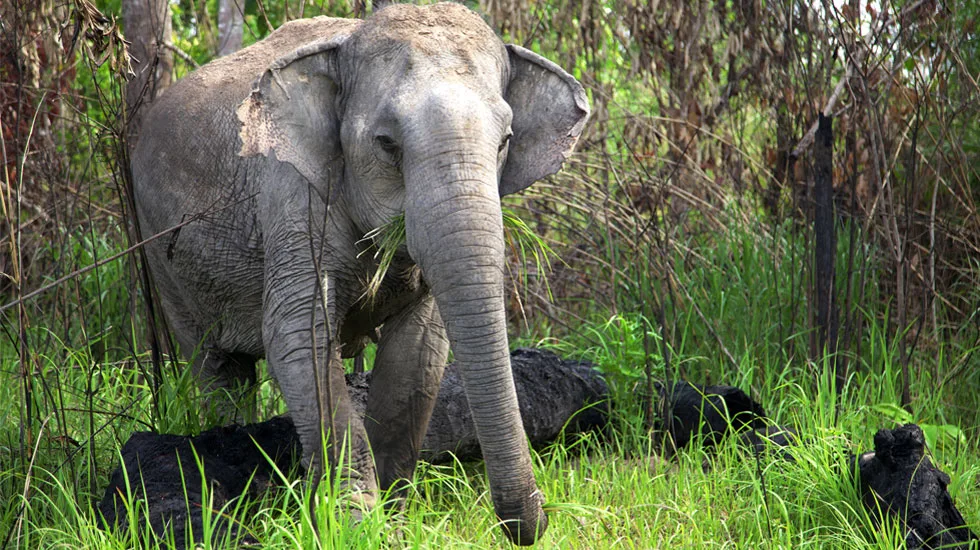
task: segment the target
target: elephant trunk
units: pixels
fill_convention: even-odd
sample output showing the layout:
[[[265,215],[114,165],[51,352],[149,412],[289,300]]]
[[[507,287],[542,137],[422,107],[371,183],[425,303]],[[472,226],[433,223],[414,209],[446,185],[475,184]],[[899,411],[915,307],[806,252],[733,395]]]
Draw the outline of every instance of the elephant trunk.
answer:
[[[438,305],[456,361],[459,366],[484,457],[496,514],[509,538],[517,544],[530,545],[545,531],[547,518],[542,509],[543,497],[536,487],[511,369],[504,303],[504,244],[500,201],[497,185],[495,147],[475,147],[466,143],[473,138],[459,138],[456,150],[447,150],[444,137],[441,151],[414,163],[406,162],[406,229],[410,254],[420,267]]]

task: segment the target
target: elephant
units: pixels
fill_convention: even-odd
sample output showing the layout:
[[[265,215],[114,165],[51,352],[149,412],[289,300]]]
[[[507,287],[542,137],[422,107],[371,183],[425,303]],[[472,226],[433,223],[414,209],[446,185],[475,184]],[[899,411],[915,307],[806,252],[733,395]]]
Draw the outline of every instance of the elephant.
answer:
[[[479,15],[456,3],[421,6],[392,4],[362,21],[321,17],[288,22],[261,41],[191,72],[156,99],[146,114],[131,160],[136,216],[142,235],[170,235],[144,245],[149,271],[171,331],[203,388],[224,390],[238,404],[256,378],[255,362],[264,356],[297,428],[305,466],[316,472],[337,471],[353,508],[374,506],[380,489],[396,488],[412,476],[450,349],[460,368],[482,451],[495,512],[508,538],[528,546],[548,527],[541,492],[537,489],[511,373],[505,311],[504,250],[501,198],[558,171],[570,154],[589,116],[589,105],[583,85],[555,64],[518,45],[505,45]],[[343,358],[356,355],[370,338],[378,340],[365,417],[353,413],[344,382]],[[403,216],[406,237],[375,293],[364,292],[379,263],[364,236]]]

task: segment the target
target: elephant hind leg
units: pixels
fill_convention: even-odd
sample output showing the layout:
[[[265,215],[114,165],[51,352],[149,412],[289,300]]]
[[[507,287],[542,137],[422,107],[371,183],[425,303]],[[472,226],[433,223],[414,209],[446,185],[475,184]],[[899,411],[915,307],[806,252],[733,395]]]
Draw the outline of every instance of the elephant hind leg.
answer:
[[[256,385],[256,363],[257,359],[254,355],[238,352],[227,352],[212,348],[199,350],[194,362],[195,374],[202,390],[207,394],[208,408],[213,408],[223,422],[256,422],[257,411],[255,391]]]
[[[214,329],[216,323],[207,315],[200,314],[202,307],[181,290],[185,287],[182,280],[168,269],[168,264],[157,258],[153,271],[155,281],[159,291],[159,299],[170,330],[176,339],[182,356],[191,364],[192,371],[198,386],[207,396],[204,410],[214,409],[222,422],[254,420],[256,407],[253,391],[256,380],[255,364],[258,358],[253,354],[225,350],[230,346],[218,344],[219,335]]]

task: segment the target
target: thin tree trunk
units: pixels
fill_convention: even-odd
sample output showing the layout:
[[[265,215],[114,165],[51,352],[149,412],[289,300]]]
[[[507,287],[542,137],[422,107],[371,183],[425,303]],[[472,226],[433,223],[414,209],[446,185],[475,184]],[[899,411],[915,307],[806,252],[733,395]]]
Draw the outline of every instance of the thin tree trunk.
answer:
[[[858,256],[858,222],[856,218],[858,211],[857,187],[858,171],[858,159],[856,129],[852,124],[846,133],[844,156],[850,162],[846,162],[847,186],[850,197],[847,214],[848,224],[848,241],[847,264],[844,275],[845,287],[843,291],[844,302],[843,309],[843,327],[838,335],[838,350],[848,350],[853,342],[860,351],[860,333],[856,326],[859,322],[860,316],[853,304],[861,302],[860,298],[855,302],[854,292],[859,292],[863,297],[863,270],[859,278],[862,285],[855,287]],[[849,366],[849,354],[844,353],[836,358],[840,375],[846,379]],[[859,352],[853,355],[859,356]]]
[[[173,53],[165,46],[171,42],[172,28],[168,0],[123,0],[122,8],[126,39],[130,42],[129,52],[132,59],[132,67],[136,76],[126,84],[126,109],[129,150],[135,145],[143,117],[149,105],[171,82],[173,66]]]
[[[116,160],[119,164],[114,172],[120,175],[124,190],[122,194],[129,213],[128,235],[130,243],[141,242],[143,237],[134,215],[132,180],[128,156],[135,148],[143,118],[153,100],[158,97],[171,83],[173,67],[173,53],[165,46],[171,41],[172,29],[171,17],[168,0],[122,0],[122,8],[124,29],[129,48],[130,64],[135,76],[126,83],[125,138],[120,145]],[[174,348],[165,320],[159,315],[160,309],[151,280],[144,248],[139,248],[138,260],[139,283],[142,288],[148,334],[150,341],[152,366],[156,381],[162,380],[163,364],[163,344],[171,353]],[[157,416],[161,415],[158,383],[154,381],[153,396],[154,411]]]
[[[245,0],[219,0],[218,15],[218,29],[219,35],[217,53],[219,57],[227,55],[241,49],[243,40],[244,18],[243,8]]]
[[[813,360],[818,360],[822,353],[835,353],[837,341],[837,321],[834,284],[835,280],[835,218],[833,196],[833,137],[832,118],[821,113],[819,117],[814,152],[814,269],[817,307],[816,320],[818,335],[817,355]],[[843,372],[837,372],[837,360],[832,358],[835,374],[836,387],[839,391],[843,385]]]

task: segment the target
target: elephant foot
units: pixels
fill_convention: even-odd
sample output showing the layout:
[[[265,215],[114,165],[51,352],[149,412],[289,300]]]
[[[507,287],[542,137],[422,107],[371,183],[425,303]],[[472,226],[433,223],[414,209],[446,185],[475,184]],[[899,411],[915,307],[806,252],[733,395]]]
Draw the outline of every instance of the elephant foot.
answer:
[[[352,513],[355,511],[362,511],[367,512],[374,509],[377,502],[377,495],[372,492],[364,490],[355,490],[344,496],[344,499],[347,507],[351,509]]]
[[[338,513],[347,515],[353,525],[360,523],[366,514],[370,513],[376,506],[378,499],[377,490],[374,484],[367,483],[362,479],[348,479],[341,481],[337,495],[339,500]]]
[[[318,519],[317,510],[322,501],[316,486],[310,488],[312,493],[309,503],[309,511],[312,527],[318,539],[321,535],[321,529],[330,529],[330,524],[352,529],[359,525],[375,507],[377,503],[377,494],[358,482],[342,481],[335,491],[329,490],[321,496],[329,502],[336,498],[333,505],[328,507],[327,515],[333,513],[333,522],[327,520],[325,524],[322,519]]]

